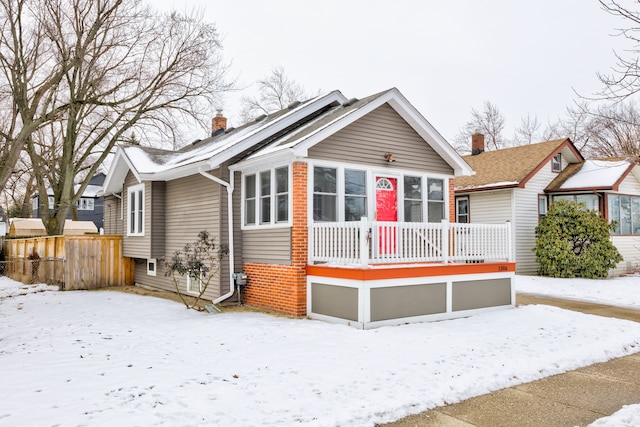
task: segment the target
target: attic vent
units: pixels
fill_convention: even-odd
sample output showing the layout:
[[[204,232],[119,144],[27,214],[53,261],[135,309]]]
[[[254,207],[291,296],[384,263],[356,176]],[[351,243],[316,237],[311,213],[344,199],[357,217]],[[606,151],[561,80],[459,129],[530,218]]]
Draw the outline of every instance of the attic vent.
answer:
[[[226,129],[225,132],[225,133],[229,133],[233,131],[236,128],[232,127],[230,127]]]
[[[212,132],[211,136],[213,137],[225,132],[225,129],[223,128],[219,128]]]
[[[347,107],[357,102],[359,100],[356,98],[352,98],[342,104],[343,107]]]
[[[263,114],[261,115],[257,117],[256,116],[255,122],[258,122],[262,120],[268,116],[265,114]]]
[[[287,108],[290,109],[292,109],[300,105],[302,103],[299,101],[295,101],[291,103],[290,103]]]
[[[200,142],[202,140],[200,139],[195,139],[197,140],[193,141],[191,145],[194,145]]]

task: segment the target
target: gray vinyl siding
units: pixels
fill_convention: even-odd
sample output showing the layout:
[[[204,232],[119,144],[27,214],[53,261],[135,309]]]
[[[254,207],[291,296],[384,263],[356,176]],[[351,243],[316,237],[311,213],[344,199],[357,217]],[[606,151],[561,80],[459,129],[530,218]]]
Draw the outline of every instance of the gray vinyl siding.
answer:
[[[387,152],[391,152],[396,160],[393,164],[394,168],[411,169],[449,175],[453,175],[453,170],[397,112],[386,103],[370,113],[351,124],[309,149],[309,158],[332,161],[343,162],[347,159],[351,163],[356,163],[374,166],[388,166],[383,156]]]
[[[242,259],[244,263],[259,263],[291,265],[291,228],[265,228],[267,229],[247,230],[242,231]]]
[[[242,233],[240,228],[241,186],[241,173],[234,173],[234,188],[232,201],[234,220],[233,224],[234,256],[234,267],[232,272],[238,272],[242,271],[242,260],[241,253]],[[220,232],[220,242],[229,246],[228,213],[228,198],[227,189],[211,181],[209,182],[218,186],[220,202],[219,212],[220,218],[219,228]],[[228,292],[230,283],[229,276],[229,257],[225,256],[220,270],[221,284],[221,294]],[[216,175],[226,182],[230,182],[230,173],[228,169],[228,164],[221,165],[221,175]]]
[[[104,197],[104,224],[105,234],[118,235],[122,235],[123,229],[124,214],[121,208],[121,200],[112,194]]]
[[[124,216],[123,224],[124,228],[123,237],[123,255],[127,257],[145,259],[150,258],[151,250],[151,234],[150,230],[151,222],[151,210],[149,207],[151,202],[152,192],[151,186],[149,182],[144,182],[145,190],[144,229],[144,236],[127,236],[128,219],[128,209],[129,199],[127,191],[129,187],[140,184],[130,171],[126,177],[123,190]]]
[[[165,254],[165,198],[166,186],[165,182],[152,182],[150,185],[152,189],[151,196],[151,201],[149,205],[151,208],[151,218],[152,218],[150,226],[151,250],[151,258],[162,258]]]
[[[210,237],[214,238],[217,245],[221,243],[228,244],[228,241],[221,241],[221,193],[226,198],[226,191],[222,189],[221,185],[199,174],[166,182],[165,247],[165,256],[170,256],[175,252],[183,249],[185,244],[196,241],[199,232],[205,230],[209,232]],[[221,295],[219,276],[225,278],[223,282],[228,290],[228,276],[218,274],[218,278],[210,283],[204,295],[205,299],[212,300]],[[172,291],[174,290],[173,282],[168,279],[152,286]],[[223,257],[221,269],[228,263],[228,257]],[[158,270],[165,271],[160,266]],[[224,222],[226,228],[226,216]]]

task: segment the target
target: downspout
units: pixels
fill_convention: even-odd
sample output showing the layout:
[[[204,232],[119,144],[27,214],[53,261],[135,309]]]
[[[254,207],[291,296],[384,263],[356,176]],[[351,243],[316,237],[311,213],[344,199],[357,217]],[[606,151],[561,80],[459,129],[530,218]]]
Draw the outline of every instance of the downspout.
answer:
[[[112,195],[120,200],[121,211],[120,220],[123,220],[124,213],[124,209],[123,196],[116,193],[112,193]]]
[[[234,187],[234,172],[230,170],[230,183],[226,182],[198,168],[198,172],[205,177],[225,187],[227,191],[228,205],[228,234],[229,256],[229,276],[230,286],[229,292],[212,301],[212,304],[216,304],[227,299],[233,295],[235,289],[234,284],[234,252],[233,229],[233,201],[232,199]]]

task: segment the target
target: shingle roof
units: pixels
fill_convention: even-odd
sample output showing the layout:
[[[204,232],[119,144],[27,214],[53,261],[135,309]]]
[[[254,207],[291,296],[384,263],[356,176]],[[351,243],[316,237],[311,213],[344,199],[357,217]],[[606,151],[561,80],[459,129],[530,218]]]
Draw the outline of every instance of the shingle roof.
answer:
[[[611,190],[615,188],[636,163],[627,158],[621,157],[587,160],[581,163],[569,165],[545,188],[545,192],[577,191],[578,190]]]
[[[531,174],[562,145],[571,142],[566,138],[493,151],[486,151],[476,155],[470,155],[462,157],[476,173],[472,176],[460,177],[455,179],[455,190],[459,191],[483,188],[492,188],[515,187],[526,181]]]

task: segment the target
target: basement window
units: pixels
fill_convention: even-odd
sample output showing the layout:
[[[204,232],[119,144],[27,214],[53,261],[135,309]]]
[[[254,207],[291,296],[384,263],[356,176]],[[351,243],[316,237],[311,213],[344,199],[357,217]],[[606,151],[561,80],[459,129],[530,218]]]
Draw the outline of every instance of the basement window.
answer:
[[[150,276],[156,276],[157,266],[157,260],[155,259],[151,259],[147,260],[147,275]]]

